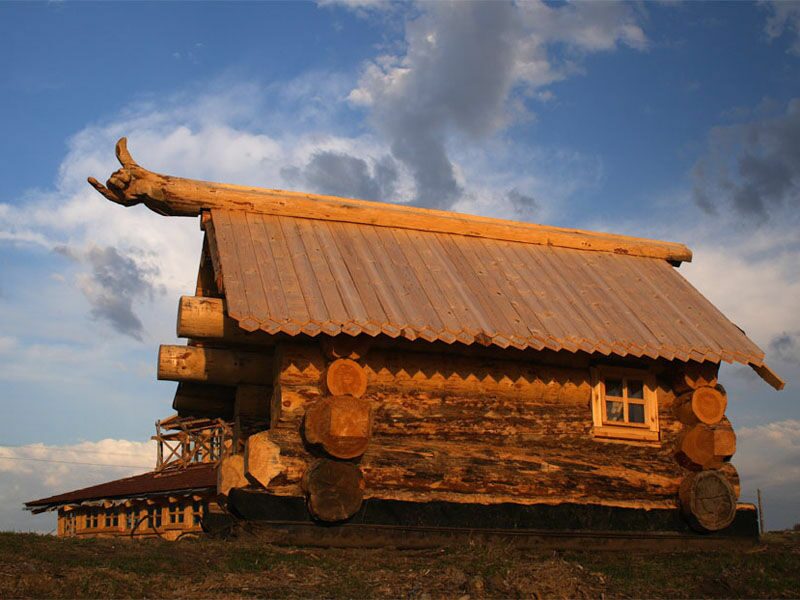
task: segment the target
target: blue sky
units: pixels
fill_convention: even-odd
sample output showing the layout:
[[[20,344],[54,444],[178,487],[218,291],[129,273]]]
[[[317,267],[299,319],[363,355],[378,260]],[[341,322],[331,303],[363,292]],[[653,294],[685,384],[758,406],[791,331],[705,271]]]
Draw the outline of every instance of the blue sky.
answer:
[[[559,225],[600,229],[685,242],[695,251],[695,260],[680,271],[766,350],[770,364],[790,382],[783,393],[773,392],[743,367],[725,366],[722,377],[732,399],[729,414],[739,435],[738,465],[748,500],[759,486],[765,493],[767,525],[782,528],[800,520],[800,412],[795,383],[800,367],[800,3],[526,3],[396,4],[365,1],[310,3],[7,3],[0,5],[0,255],[0,456],[1,500],[0,528],[48,529],[50,520],[23,516],[17,508],[24,499],[129,473],[125,468],[78,466],[15,459],[65,457],[106,464],[150,464],[153,450],[146,442],[156,418],[167,416],[174,384],[155,382],[156,344],[172,342],[178,295],[191,293],[201,238],[196,221],[159,218],[142,207],[123,210],[104,201],[84,183],[89,174],[103,180],[114,169],[113,142],[127,134],[134,157],[153,170],[197,178],[372,198]]]

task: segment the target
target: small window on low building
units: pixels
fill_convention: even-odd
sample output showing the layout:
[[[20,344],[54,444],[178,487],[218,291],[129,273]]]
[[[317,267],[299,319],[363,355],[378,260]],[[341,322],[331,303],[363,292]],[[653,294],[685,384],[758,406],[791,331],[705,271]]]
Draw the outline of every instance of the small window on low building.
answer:
[[[136,524],[136,518],[137,514],[135,509],[130,509],[125,512],[125,528],[128,530],[133,530]]]
[[[169,524],[184,524],[184,509],[182,505],[176,504],[171,504],[169,507]]]
[[[148,527],[158,530],[162,527],[162,507],[150,507],[147,509],[148,517]]]
[[[201,525],[202,518],[203,514],[203,504],[197,500],[192,503],[192,523],[195,527]]]
[[[659,440],[658,411],[654,377],[649,371],[614,367],[598,367],[592,370],[593,380],[592,406],[594,427],[593,432],[595,437],[650,441]]]

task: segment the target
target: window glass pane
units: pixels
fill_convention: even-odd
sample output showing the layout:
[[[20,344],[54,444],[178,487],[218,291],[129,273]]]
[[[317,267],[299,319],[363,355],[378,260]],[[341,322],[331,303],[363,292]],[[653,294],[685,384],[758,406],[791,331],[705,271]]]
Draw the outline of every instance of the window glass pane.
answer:
[[[629,379],[627,381],[628,398],[633,399],[643,399],[643,381],[639,380]]]
[[[607,379],[605,382],[605,390],[606,396],[623,397],[622,388],[622,380],[618,379]]]
[[[645,423],[644,409],[644,405],[642,404],[630,403],[628,407],[628,414],[630,423]]]
[[[606,401],[606,416],[608,421],[616,421],[621,422],[624,420],[623,413],[623,403],[615,401]]]

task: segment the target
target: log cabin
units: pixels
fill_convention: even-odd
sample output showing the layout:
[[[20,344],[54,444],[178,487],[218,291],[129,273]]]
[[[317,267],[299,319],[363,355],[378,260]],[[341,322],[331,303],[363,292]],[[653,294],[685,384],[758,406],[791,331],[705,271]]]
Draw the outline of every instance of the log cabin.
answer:
[[[133,161],[123,137],[116,146],[121,167],[104,185],[91,177],[88,182],[108,200],[126,207],[141,204],[164,216],[198,218],[204,237],[195,292],[179,299],[177,333],[187,344],[160,346],[157,378],[178,383],[173,402],[176,419],[213,419],[230,424],[230,440],[214,459],[216,503],[235,518],[322,532],[365,526],[441,529],[644,533],[678,536],[758,536],[755,507],[738,502],[739,477],[731,462],[737,439],[726,414],[727,393],[717,378],[721,362],[747,364],[768,384],[780,390],[785,383],[766,365],[764,352],[679,274],[678,267],[693,256],[683,244],[496,219],[407,206],[182,179],[151,172]]]

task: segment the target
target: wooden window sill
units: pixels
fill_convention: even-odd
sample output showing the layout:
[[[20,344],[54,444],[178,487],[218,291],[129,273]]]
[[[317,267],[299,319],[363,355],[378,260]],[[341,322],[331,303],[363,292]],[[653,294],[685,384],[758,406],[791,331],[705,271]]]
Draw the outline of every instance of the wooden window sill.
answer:
[[[606,440],[650,442],[660,442],[660,437],[659,432],[643,428],[619,426],[594,426],[593,431],[594,437],[602,441]]]

